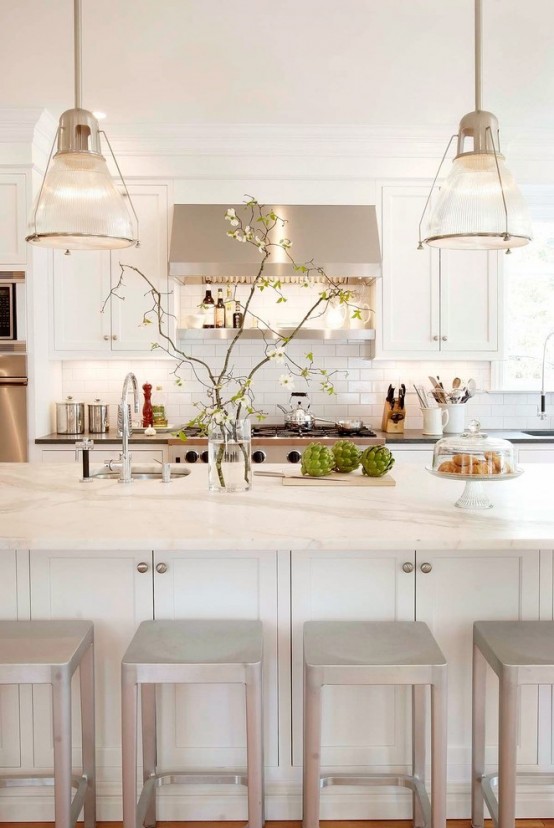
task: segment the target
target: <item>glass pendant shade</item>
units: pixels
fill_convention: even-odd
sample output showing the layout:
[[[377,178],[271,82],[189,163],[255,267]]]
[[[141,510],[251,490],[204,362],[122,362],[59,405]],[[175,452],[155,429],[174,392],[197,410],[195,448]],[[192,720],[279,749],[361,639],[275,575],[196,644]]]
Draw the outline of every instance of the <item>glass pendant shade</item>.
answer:
[[[28,241],[34,244],[63,249],[114,249],[127,247],[135,244],[132,221],[124,198],[114,185],[105,160],[101,155],[85,152],[64,152],[55,155],[45,177],[38,204],[32,211],[28,229]]]
[[[428,245],[441,248],[464,249],[507,249],[526,245],[531,239],[531,224],[525,202],[510,172],[506,166],[503,156],[489,152],[478,152],[460,155],[454,159],[450,173],[442,185],[429,219],[428,236],[425,240]],[[503,189],[506,206],[505,211],[502,195]],[[499,179],[499,171],[502,184],[502,190]]]

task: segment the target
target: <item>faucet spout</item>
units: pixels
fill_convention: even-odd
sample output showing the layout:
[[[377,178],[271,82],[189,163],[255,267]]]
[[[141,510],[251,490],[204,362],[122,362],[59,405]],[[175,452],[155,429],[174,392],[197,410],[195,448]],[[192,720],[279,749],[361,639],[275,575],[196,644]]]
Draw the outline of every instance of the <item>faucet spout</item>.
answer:
[[[541,386],[540,404],[538,412],[538,417],[542,420],[546,419],[547,416],[546,409],[545,374],[547,348],[549,340],[554,336],[554,330],[547,335],[544,343],[542,363]]]
[[[122,450],[120,458],[121,464],[119,482],[124,483],[129,483],[132,481],[131,470],[131,454],[129,451],[129,438],[132,433],[132,427],[127,398],[130,383],[133,391],[133,403],[134,414],[139,412],[139,404],[138,385],[135,373],[129,372],[126,376],[123,383],[121,399],[118,408],[118,433],[122,438]]]

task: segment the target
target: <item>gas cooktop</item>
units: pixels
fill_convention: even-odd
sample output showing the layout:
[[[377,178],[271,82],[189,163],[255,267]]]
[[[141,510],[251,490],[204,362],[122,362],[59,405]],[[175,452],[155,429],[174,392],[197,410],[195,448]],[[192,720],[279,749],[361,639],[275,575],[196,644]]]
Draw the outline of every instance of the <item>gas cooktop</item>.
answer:
[[[377,435],[369,428],[364,426],[358,430],[348,435],[343,430],[340,434],[337,427],[331,425],[321,426],[315,426],[308,430],[298,427],[296,428],[284,425],[275,425],[257,424],[252,426],[252,436],[258,438],[303,438],[311,440],[325,438],[337,438],[345,436],[368,437],[373,437]]]

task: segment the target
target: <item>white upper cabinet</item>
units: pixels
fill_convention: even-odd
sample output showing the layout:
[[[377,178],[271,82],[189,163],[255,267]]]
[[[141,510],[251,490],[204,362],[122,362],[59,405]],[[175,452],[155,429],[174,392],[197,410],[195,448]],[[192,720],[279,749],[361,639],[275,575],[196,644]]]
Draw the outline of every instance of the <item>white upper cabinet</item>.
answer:
[[[383,277],[380,287],[381,305],[378,358],[427,359],[431,354],[433,359],[476,358],[488,359],[499,355],[499,293],[498,254],[494,251],[440,251],[426,246],[418,251],[418,227],[429,190],[427,185],[383,185],[382,194]]]
[[[7,270],[16,265],[20,267],[26,263],[27,245],[25,241],[27,218],[26,185],[26,176],[22,173],[15,174],[3,173],[0,177],[0,267]]]
[[[117,288],[121,275],[120,264],[127,264],[139,269],[161,293],[166,308],[170,309],[168,290],[168,200],[167,185],[129,185],[129,191],[139,219],[140,233],[140,246],[110,252],[100,251],[73,252],[67,257],[61,250],[53,253],[52,290],[53,306],[51,348],[56,356],[83,357],[105,356],[111,352],[152,352],[152,343],[158,340],[154,316],[152,324],[144,324],[145,313],[154,305],[146,282],[134,271],[124,270],[122,286],[110,298],[110,290]]]

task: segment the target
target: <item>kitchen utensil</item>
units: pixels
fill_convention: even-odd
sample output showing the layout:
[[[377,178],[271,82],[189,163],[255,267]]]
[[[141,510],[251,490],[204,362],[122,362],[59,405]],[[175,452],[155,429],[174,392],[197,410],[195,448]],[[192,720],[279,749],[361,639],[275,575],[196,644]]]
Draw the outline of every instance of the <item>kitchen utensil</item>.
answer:
[[[442,436],[445,427],[449,420],[449,408],[431,407],[421,409],[423,417],[423,434],[433,436]]]
[[[292,392],[289,401],[289,410],[279,403],[277,407],[281,409],[285,415],[285,424],[292,428],[298,428],[305,431],[312,430],[315,419],[309,410],[310,404],[307,400],[307,392]]]
[[[400,387],[399,394],[399,405],[402,410],[404,409],[405,404],[404,399],[405,401],[406,388],[405,384],[402,383]]]
[[[428,399],[427,394],[423,386],[424,385],[413,385],[414,388],[419,399],[422,408],[430,408]]]
[[[83,434],[85,429],[85,414],[84,403],[74,401],[72,396],[68,396],[64,402],[56,403],[56,430],[58,434]]]
[[[93,404],[88,404],[88,426],[89,432],[96,434],[105,433],[109,432],[109,405],[101,402],[101,399],[96,399]]]
[[[363,421],[356,419],[341,419],[334,421],[317,417],[313,417],[315,421],[332,425],[336,427],[340,435],[352,435],[361,431],[364,426]]]
[[[391,410],[394,408],[394,388],[390,383],[387,392],[386,401],[389,403]]]
[[[346,482],[343,477],[338,477],[338,474],[334,474],[318,478],[303,476],[305,475],[287,475],[285,472],[256,470],[253,474],[260,476],[301,480],[320,480],[330,482]]]
[[[476,390],[476,383],[474,379],[470,378],[466,384],[465,391],[464,395],[460,401],[462,403],[466,402],[475,394]]]
[[[461,379],[458,377],[453,378],[452,387],[453,389],[457,389],[460,388],[461,384]]]

